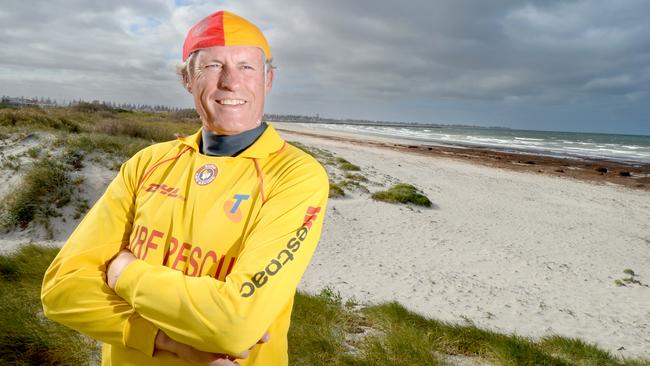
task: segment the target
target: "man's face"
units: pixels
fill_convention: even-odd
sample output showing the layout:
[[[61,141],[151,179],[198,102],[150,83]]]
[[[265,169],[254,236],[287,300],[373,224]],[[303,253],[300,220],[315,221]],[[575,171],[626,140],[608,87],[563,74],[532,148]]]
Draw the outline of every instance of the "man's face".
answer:
[[[256,47],[248,46],[217,46],[203,49],[197,53],[193,76],[187,85],[193,96],[196,109],[201,118],[203,126],[215,133],[225,135],[234,135],[254,128],[258,126],[263,114],[265,97],[271,89],[273,72],[270,68],[265,81],[264,72],[264,54],[262,50]]]

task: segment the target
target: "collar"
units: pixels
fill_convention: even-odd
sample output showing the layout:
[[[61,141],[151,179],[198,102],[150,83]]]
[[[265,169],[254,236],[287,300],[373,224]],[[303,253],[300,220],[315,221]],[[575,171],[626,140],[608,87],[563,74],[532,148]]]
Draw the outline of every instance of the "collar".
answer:
[[[236,156],[237,157],[250,158],[265,158],[283,148],[285,142],[279,135],[271,123],[267,123],[268,126],[262,134],[252,145]],[[200,127],[196,133],[185,137],[179,137],[179,141],[183,144],[192,148],[195,152],[199,152],[199,142],[201,138],[202,127]]]
[[[267,123],[263,122],[255,128],[235,135],[219,135],[203,127],[201,135],[200,146],[200,150],[204,155],[215,156],[229,156],[233,157],[238,155],[253,144],[263,133],[267,127]]]

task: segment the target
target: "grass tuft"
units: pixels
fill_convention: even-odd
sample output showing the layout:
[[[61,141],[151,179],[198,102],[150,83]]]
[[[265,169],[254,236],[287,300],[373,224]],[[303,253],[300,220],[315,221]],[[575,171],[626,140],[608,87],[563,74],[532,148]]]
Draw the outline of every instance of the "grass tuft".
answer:
[[[329,198],[338,198],[343,197],[345,196],[345,192],[343,188],[339,185],[336,183],[330,181],[329,188]]]
[[[96,342],[71,330],[49,320],[43,316],[40,301],[40,289],[42,278],[46,269],[59,249],[27,244],[11,255],[0,257],[0,330],[0,365],[85,365],[97,362],[99,352]],[[11,278],[6,278],[7,268],[11,268]]]
[[[344,162],[339,164],[339,168],[345,171],[359,171],[361,170],[359,166],[353,164],[348,162]]]
[[[339,364],[338,360],[345,354],[345,348],[342,342],[344,335],[346,314],[341,307],[319,296],[310,296],[297,293],[294,299],[294,307],[291,326],[289,330],[289,347],[290,361],[292,365],[326,365]]]
[[[343,175],[345,179],[357,182],[368,182],[369,180],[364,176],[360,174],[356,173],[351,173],[347,172]]]
[[[425,196],[418,192],[418,191],[413,185],[401,183],[395,185],[386,191],[375,192],[371,196],[373,199],[392,203],[403,203],[405,204],[410,203],[421,206],[430,207],[432,206],[432,202]]]
[[[32,221],[36,219],[45,219],[57,214],[56,208],[60,208],[69,202],[72,194],[71,181],[66,166],[48,158],[44,158],[34,163],[23,178],[23,183],[8,194],[0,209],[0,226],[5,229],[24,228]]]

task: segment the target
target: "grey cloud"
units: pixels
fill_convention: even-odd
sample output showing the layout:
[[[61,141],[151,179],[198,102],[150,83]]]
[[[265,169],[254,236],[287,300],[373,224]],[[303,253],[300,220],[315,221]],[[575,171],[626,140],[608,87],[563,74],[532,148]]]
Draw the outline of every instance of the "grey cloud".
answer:
[[[494,99],[523,94],[555,93],[559,99],[567,94],[585,92],[583,86],[592,79],[621,68],[627,68],[632,73],[640,73],[633,59],[622,60],[618,54],[643,52],[647,45],[647,25],[642,17],[644,4],[626,7],[614,2],[604,2],[603,7],[576,1],[568,2],[409,2],[396,7],[389,3],[361,2],[350,4],[328,2],[301,9],[296,21],[275,20],[281,27],[273,30],[272,39],[281,65],[301,76],[311,70],[319,75],[317,80],[326,90],[344,84],[350,94],[372,97],[416,93],[433,98],[477,98]]]
[[[363,118],[363,110],[367,110],[368,118],[382,118],[372,113],[400,114],[407,105],[415,111],[401,119],[433,119],[440,110],[451,111],[453,106],[474,113],[438,114],[446,118],[481,118],[484,113],[501,117],[511,115],[494,111],[517,109],[531,111],[533,105],[555,106],[568,104],[586,111],[593,106],[603,106],[602,98],[610,98],[613,108],[626,109],[629,103],[642,112],[650,94],[650,24],[646,19],[650,6],[647,1],[583,0],[525,1],[507,0],[485,1],[453,0],[396,2],[363,0],[359,1],[300,2],[291,0],[203,1],[176,7],[173,1],[150,0],[98,2],[94,3],[78,0],[57,0],[49,2],[8,1],[0,10],[0,38],[4,40],[0,53],[0,93],[34,88],[33,95],[42,95],[41,90],[57,90],[68,98],[89,93],[113,100],[182,105],[190,105],[191,101],[180,87],[174,74],[185,32],[202,17],[219,9],[229,9],[251,20],[262,28],[269,40],[278,69],[270,106],[280,112],[308,111],[316,107],[320,112],[343,115],[347,112]]]

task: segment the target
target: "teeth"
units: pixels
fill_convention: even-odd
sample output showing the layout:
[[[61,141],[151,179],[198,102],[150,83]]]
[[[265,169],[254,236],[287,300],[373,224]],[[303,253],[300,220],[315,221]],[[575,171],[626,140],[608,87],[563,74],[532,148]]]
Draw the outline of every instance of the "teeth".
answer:
[[[220,100],[217,102],[223,105],[240,105],[245,103],[245,101],[243,100]]]

